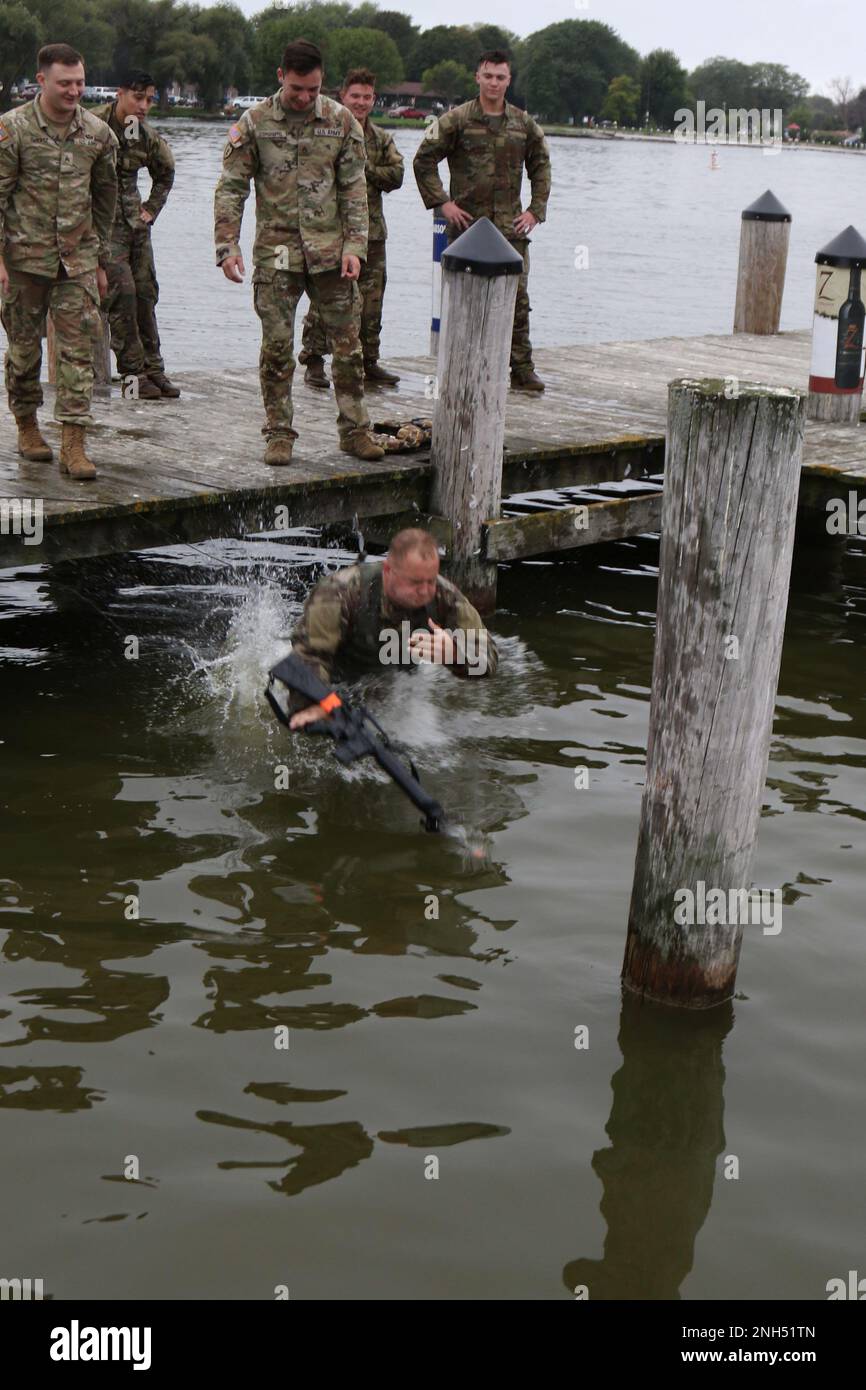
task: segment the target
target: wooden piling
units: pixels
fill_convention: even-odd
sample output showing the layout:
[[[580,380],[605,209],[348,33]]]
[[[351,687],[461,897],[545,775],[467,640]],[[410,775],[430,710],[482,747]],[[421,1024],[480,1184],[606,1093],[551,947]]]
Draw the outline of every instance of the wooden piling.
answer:
[[[775,334],[779,331],[792,217],[771,191],[767,190],[762,196],[743,211],[741,221],[741,234],[734,325],[734,333]]]
[[[716,923],[687,925],[689,891],[699,919],[711,889],[721,889],[730,905],[732,890],[748,890],[768,760],[792,556],[805,411],[804,393],[743,383],[727,394],[724,382],[682,380],[670,384],[659,587],[646,776],[623,972],[625,986],[646,997],[696,1009],[720,1003],[733,994],[742,933],[743,898]]]
[[[431,458],[434,471],[432,509],[451,523],[453,539],[450,576],[482,613],[493,610],[496,596],[496,564],[481,554],[484,522],[499,517],[509,357],[518,280],[523,259],[487,218],[480,218],[442,254],[443,301],[437,376],[438,398],[434,407]]]

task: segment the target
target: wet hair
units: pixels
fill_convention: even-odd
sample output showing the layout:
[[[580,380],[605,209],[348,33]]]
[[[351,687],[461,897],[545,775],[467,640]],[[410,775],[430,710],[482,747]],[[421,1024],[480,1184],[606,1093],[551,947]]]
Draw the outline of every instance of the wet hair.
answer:
[[[425,530],[418,528],[406,528],[395,534],[390,543],[387,557],[390,562],[399,565],[411,552],[418,552],[425,558],[439,557],[439,547],[435,537]]]
[[[356,68],[347,73],[340,87],[341,92],[345,92],[351,85],[369,86],[375,90],[376,82],[376,78],[374,73],[368,69],[364,68]]]
[[[131,69],[122,75],[118,85],[119,90],[145,91],[148,87],[157,86],[154,79],[147,71]]]
[[[476,72],[485,62],[496,65],[507,64],[511,70],[511,57],[505,50],[499,49],[490,49],[484,51],[479,58],[476,67]]]
[[[37,56],[37,71],[43,72],[55,64],[67,66],[73,66],[85,63],[82,54],[66,43],[54,43],[45,45],[39,49]]]
[[[284,73],[293,71],[301,75],[307,75],[317,69],[323,69],[323,59],[321,51],[316,45],[308,41],[302,39],[288,43],[285,49],[282,61],[282,69]]]

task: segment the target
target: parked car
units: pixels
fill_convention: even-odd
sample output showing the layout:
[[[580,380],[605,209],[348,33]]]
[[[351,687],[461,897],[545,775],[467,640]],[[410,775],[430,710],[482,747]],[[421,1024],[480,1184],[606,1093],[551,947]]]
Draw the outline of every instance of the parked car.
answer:
[[[28,83],[19,87],[17,94],[18,100],[23,101],[31,100],[37,96],[40,90],[38,83]]]
[[[246,110],[251,108],[268,100],[268,97],[260,96],[247,95],[234,98],[227,102],[226,107],[226,111],[241,110]]]
[[[413,119],[417,120],[426,119],[434,114],[431,111],[408,106],[393,108],[385,113],[388,117],[403,119]]]

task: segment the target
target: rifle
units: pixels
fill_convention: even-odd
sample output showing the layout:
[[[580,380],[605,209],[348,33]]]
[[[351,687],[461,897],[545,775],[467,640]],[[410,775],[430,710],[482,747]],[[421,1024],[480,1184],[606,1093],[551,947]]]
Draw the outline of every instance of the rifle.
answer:
[[[349,706],[336,692],[321,681],[309,667],[297,657],[291,655],[281,660],[270,672],[265,695],[279,722],[289,728],[290,716],[277,699],[273,689],[274,682],[280,682],[323,708],[329,716],[307,726],[308,731],[329,735],[333,738],[335,756],[345,766],[364,756],[372,756],[424,815],[423,826],[429,832],[439,832],[443,827],[444,811],[440,804],[425,791],[410,757],[408,770],[394,751],[387,734],[364,706]],[[368,727],[372,725],[378,733],[378,737]]]

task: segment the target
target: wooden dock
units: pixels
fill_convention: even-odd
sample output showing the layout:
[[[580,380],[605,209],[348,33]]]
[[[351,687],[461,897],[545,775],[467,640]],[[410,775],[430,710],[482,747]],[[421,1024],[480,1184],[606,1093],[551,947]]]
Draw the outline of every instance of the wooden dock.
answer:
[[[356,517],[369,538],[429,513],[431,470],[427,453],[386,455],[378,464],[357,461],[337,449],[334,395],[303,386],[302,371],[295,373],[295,463],[280,470],[263,464],[262,409],[255,369],[225,370],[179,373],[182,399],[142,402],[121,399],[119,389],[93,403],[97,423],[88,443],[101,475],[91,483],[69,481],[53,464],[33,464],[17,458],[13,421],[5,410],[0,418],[0,567],[25,565],[295,526],[351,525]],[[504,560],[655,531],[659,528],[668,382],[679,376],[714,377],[806,388],[812,335],[806,331],[769,336],[725,335],[555,348],[536,352],[537,369],[548,384],[545,395],[508,394],[502,516],[487,526],[487,555]],[[829,496],[866,495],[866,431],[856,427],[809,423],[803,457],[801,508],[822,510]],[[402,378],[398,389],[371,388],[368,401],[373,421],[431,415],[433,358],[390,359]],[[44,535],[37,547],[15,532],[16,504],[42,500]],[[585,487],[596,490],[587,504],[588,524],[576,530],[573,507]],[[43,432],[58,452],[60,430],[52,423],[50,391],[42,414]],[[565,489],[558,500],[540,496]]]

